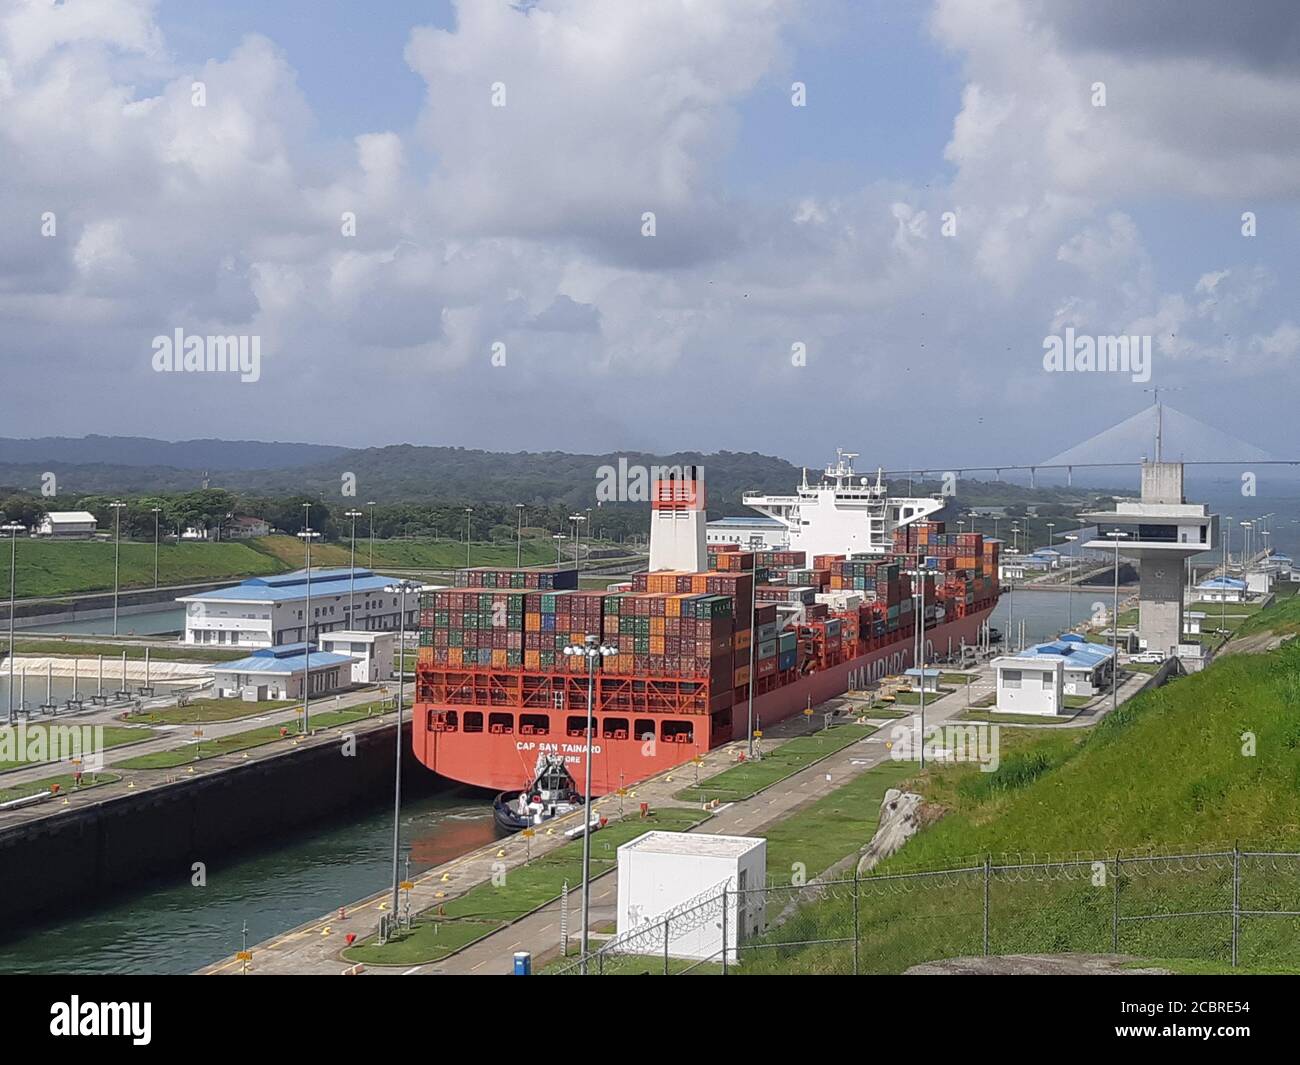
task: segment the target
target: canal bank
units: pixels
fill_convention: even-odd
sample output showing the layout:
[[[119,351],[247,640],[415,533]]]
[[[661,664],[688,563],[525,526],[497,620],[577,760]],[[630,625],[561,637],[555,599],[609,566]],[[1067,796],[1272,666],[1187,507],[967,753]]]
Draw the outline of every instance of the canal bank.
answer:
[[[114,608],[114,595],[110,592],[46,599],[19,600],[14,606],[14,628],[20,631],[40,630],[50,626],[80,625],[84,623],[112,617]],[[156,613],[164,606],[170,615],[178,610],[175,601],[178,596],[196,594],[231,585],[235,580],[227,579],[153,589],[123,590],[119,593],[117,609],[119,618]],[[8,629],[9,605],[6,599],[0,603],[0,626]],[[63,631],[82,631],[74,628]]]
[[[21,932],[25,921],[98,906],[114,895],[156,880],[185,885],[211,875],[235,856],[349,812],[373,809],[392,795],[395,721],[391,713],[299,739],[286,748],[277,744],[213,758],[180,769],[133,771],[124,782],[92,788],[35,807],[0,814],[0,898],[4,898],[6,920],[0,927],[0,940]],[[410,757],[409,721],[404,728],[404,780],[412,797],[429,794],[436,786],[435,779]]]

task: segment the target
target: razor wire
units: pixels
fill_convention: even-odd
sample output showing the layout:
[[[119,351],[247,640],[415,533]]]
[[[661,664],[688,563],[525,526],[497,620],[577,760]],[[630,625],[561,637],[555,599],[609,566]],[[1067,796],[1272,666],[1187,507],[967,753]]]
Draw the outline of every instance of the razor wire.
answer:
[[[937,867],[733,890],[730,878],[613,939],[587,958],[587,972],[603,971],[615,957],[662,955],[667,973],[670,942],[726,915],[762,913],[763,928],[753,935],[736,926],[734,948],[730,940],[710,957],[690,959],[677,973],[713,972],[721,952],[723,973],[900,972],[924,961],[974,955],[1077,952],[1201,958],[1237,965],[1242,956],[1264,965],[1300,962],[1300,940],[1291,937],[1295,918],[1300,917],[1300,852],[1229,849],[1195,851],[1152,847],[1131,853],[1047,855],[1023,851],[975,861],[969,857]]]
[[[716,916],[715,906],[726,906],[728,896],[735,897],[736,892],[728,890],[733,878],[728,877],[647,921],[642,922],[609,940],[599,948],[556,974],[561,975],[573,969],[581,969],[585,961],[589,973],[593,964],[599,968],[607,958],[622,956],[642,956],[653,953],[657,954],[666,949],[671,935],[679,938],[703,927]]]

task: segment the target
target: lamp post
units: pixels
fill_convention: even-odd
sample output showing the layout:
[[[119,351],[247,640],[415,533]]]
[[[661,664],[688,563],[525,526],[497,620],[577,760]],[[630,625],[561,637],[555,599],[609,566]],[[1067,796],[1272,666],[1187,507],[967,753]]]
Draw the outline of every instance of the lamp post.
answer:
[[[320,534],[313,531],[309,523],[311,503],[303,503],[305,513],[304,526],[297,536],[304,541],[305,550],[306,599],[304,615],[304,668],[303,691],[303,715],[302,734],[309,734],[310,694],[311,607],[311,595],[310,544],[313,539],[319,538]]]
[[[25,531],[25,526],[14,522],[10,522],[0,527],[0,531],[8,533],[11,539],[11,561],[9,587],[9,621],[8,644],[9,673],[7,722],[12,725],[15,719],[14,706],[14,629],[15,592],[16,570],[16,537],[19,532]]]
[[[587,635],[583,643],[570,645],[563,648],[564,655],[582,655],[587,659],[588,679],[585,756],[583,859],[581,906],[581,972],[586,975],[589,948],[590,843],[591,830],[592,750],[594,695],[594,684],[598,663],[604,658],[619,652],[616,646],[601,645],[596,635]]]
[[[362,516],[362,512],[354,508],[346,511],[344,516],[349,518],[351,522],[351,549],[349,597],[348,628],[352,627],[354,623],[354,615],[355,609],[354,598],[355,576],[356,519]]]
[[[393,883],[392,892],[392,917],[396,921],[398,911],[399,885],[400,810],[402,769],[402,732],[404,705],[405,639],[406,596],[408,592],[418,592],[421,586],[416,582],[401,580],[385,587],[387,593],[400,595],[399,638],[396,656],[399,679],[399,687],[396,710],[395,771],[392,864]]]
[[[556,541],[557,553],[557,568],[562,567],[562,541],[566,538],[563,533],[552,534],[552,539]]]
[[[155,518],[155,532],[154,571],[153,585],[156,590],[159,583],[159,516],[162,508],[154,507],[150,509]]]
[[[376,505],[375,501],[367,501],[367,505],[369,512],[369,554],[368,567],[373,569],[374,561],[373,555],[374,549],[374,508]]]
[[[1069,556],[1069,562],[1067,582],[1067,631],[1072,631],[1072,602],[1073,594],[1074,554],[1073,549]],[[1078,541],[1079,536],[1071,534],[1063,534],[1063,540],[1073,543]]]
[[[748,726],[747,757],[752,760],[754,756],[754,712],[753,703],[755,675],[755,652],[758,641],[757,634],[755,630],[756,612],[756,588],[751,578],[751,604],[749,638],[750,642],[748,667],[749,671],[747,687],[747,701],[748,705],[747,714]]]
[[[575,545],[575,563],[579,579],[581,575],[582,553],[581,549],[582,545],[581,540],[582,523],[587,522],[587,518],[584,514],[576,513],[569,516],[571,526],[574,531]]]
[[[466,506],[465,510],[466,518],[466,569],[470,568],[470,552],[471,522],[472,508]]]
[[[525,505],[521,503],[515,504],[517,512],[517,568],[522,568],[522,525],[525,509]]]
[[[1112,713],[1117,707],[1117,700],[1119,679],[1118,670],[1118,614],[1119,564],[1119,546],[1120,540],[1128,537],[1128,533],[1116,530],[1110,530],[1105,534],[1113,540],[1115,549],[1114,568],[1114,584],[1112,622]]]
[[[115,530],[114,579],[113,616],[113,635],[118,636],[118,612],[120,561],[120,511],[128,505],[120,501],[115,501],[109,504],[114,511]]]
[[[925,708],[925,588],[926,572],[922,567],[919,578],[920,592],[920,610],[918,620],[918,649],[920,689],[919,698],[919,763],[921,770],[925,768],[924,732],[925,722],[924,712]]]

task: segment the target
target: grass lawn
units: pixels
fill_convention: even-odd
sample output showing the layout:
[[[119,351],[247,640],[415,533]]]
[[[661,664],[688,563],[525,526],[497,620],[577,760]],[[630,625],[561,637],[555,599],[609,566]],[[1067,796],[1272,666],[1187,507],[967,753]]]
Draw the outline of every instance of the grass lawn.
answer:
[[[178,724],[229,721],[290,708],[301,703],[290,700],[274,700],[250,702],[232,698],[222,699],[211,698],[194,700],[184,707],[170,707],[147,710],[129,715],[125,720],[132,724]]]
[[[415,539],[411,540],[376,540],[374,547],[374,568],[439,569],[460,568],[466,565],[465,543],[447,540]],[[303,544],[295,536],[273,535],[251,541],[290,569],[302,568],[304,560]],[[469,557],[473,566],[515,567],[517,545],[510,541],[494,543],[473,542]],[[315,544],[312,549],[312,567],[347,567],[351,560],[350,539],[339,542]],[[523,566],[549,566],[555,564],[556,554],[554,544],[549,540],[523,540]],[[357,567],[370,568],[369,541],[358,534],[356,550]]]
[[[807,736],[801,736],[786,741],[767,751],[761,759],[737,763],[696,785],[685,788],[674,796],[680,801],[703,802],[715,799],[726,802],[744,799],[821,759],[873,733],[876,727],[853,724],[837,724]],[[691,773],[691,767],[684,766],[675,771],[682,774]]]
[[[15,592],[18,598],[49,597],[106,590],[113,588],[114,543],[103,541],[68,541],[22,540],[17,546]],[[159,583],[164,585],[186,583],[229,577],[236,578],[280,572],[286,567],[276,559],[243,543],[170,543],[159,547]],[[153,543],[122,542],[120,560],[120,586],[125,589],[152,587],[154,551]],[[0,599],[9,597],[9,569],[7,564],[0,575]]]
[[[571,888],[581,883],[582,841],[576,839],[525,865],[509,870],[500,887],[490,882],[478,885],[462,895],[415,917],[412,930],[398,935],[381,947],[371,937],[343,951],[344,958],[369,964],[410,965],[440,960],[451,953],[558,897],[567,878]],[[592,876],[614,868],[617,847],[651,830],[683,831],[708,817],[701,811],[666,808],[651,812],[650,817],[614,821],[591,837]]]
[[[895,693],[895,705],[908,706],[921,706],[921,694],[916,691],[901,691]],[[952,689],[945,689],[941,688],[936,692],[926,692],[925,697],[925,706],[932,705],[948,695],[952,694]]]
[[[106,684],[112,674],[112,663],[121,661],[122,653],[126,652],[128,662],[143,662],[145,655],[145,647],[128,643],[100,643],[57,638],[51,636],[25,637],[20,634],[15,637],[15,654],[90,657],[104,655]],[[151,661],[220,662],[233,660],[239,653],[228,650],[221,651],[209,648],[175,646],[171,647],[150,647],[149,656]]]
[[[910,712],[894,708],[893,704],[879,703],[869,709],[863,707],[862,712],[869,717],[879,719],[898,719],[915,716]]]
[[[84,774],[80,788],[75,786],[73,774],[62,774],[23,784],[0,788],[0,803],[22,798],[39,793],[49,791],[52,786],[57,785],[62,793],[75,793],[93,787],[116,782],[122,778],[106,771],[95,774]]]
[[[765,830],[767,845],[767,869],[769,882],[789,884],[797,873],[811,879],[869,842],[878,824],[879,807],[887,789],[897,787],[917,772],[917,766],[910,762],[887,761],[870,769],[789,817]]]
[[[1020,724],[1033,725],[1058,725],[1072,720],[1072,716],[1057,716],[992,712],[972,709],[964,712],[958,716],[958,720],[965,720],[992,723]]]
[[[974,679],[974,675],[960,672],[942,672],[939,680],[943,684],[948,684],[956,686],[964,685],[968,679]]]
[[[67,741],[56,738],[62,729],[79,729],[80,726],[65,722],[52,725],[42,722],[27,725],[23,734],[26,751],[46,755],[51,741],[64,745]],[[104,748],[108,749],[149,739],[152,735],[150,730],[109,725],[104,727],[103,740]],[[23,758],[0,760],[0,772],[27,767],[34,763]],[[10,732],[9,726],[0,726],[0,750],[11,749],[18,743],[17,735],[6,743],[6,738]],[[43,732],[39,750],[33,747],[36,730],[45,730],[53,728],[55,734],[52,738],[49,732]],[[40,761],[49,761],[47,756]]]
[[[1236,628],[1234,635],[1240,637],[1262,632],[1271,632],[1277,634],[1300,632],[1300,596],[1293,595],[1277,599],[1267,610],[1255,614],[1246,620]],[[1213,618],[1206,618],[1208,623]]]
[[[1203,671],[1137,696],[1089,730],[1020,730],[1002,734],[1001,764],[995,773],[983,774],[968,765],[936,765],[919,780],[920,791],[948,812],[881,867],[881,874],[971,864],[971,856],[992,855],[994,861],[1143,854],[1153,847],[1163,850],[1230,850],[1236,840],[1244,850],[1300,851],[1300,802],[1295,755],[1300,739],[1294,708],[1300,703],[1300,645],[1288,644],[1268,654],[1220,658]],[[882,888],[861,902],[862,954],[877,971],[898,971],[921,960],[980,952],[981,876],[939,877],[897,897]],[[992,880],[991,947],[994,954],[1110,950],[1113,886],[1099,889],[1090,876],[1015,876]],[[1234,879],[1231,859],[1134,865],[1120,880],[1122,915],[1221,910],[1230,904]],[[1147,959],[1187,958],[1198,972],[1229,964],[1230,917],[1128,922],[1121,927],[1119,951]],[[1300,927],[1292,920],[1246,917],[1241,922],[1241,965],[1265,970],[1300,968]],[[1270,911],[1291,910],[1300,885],[1300,859],[1242,859],[1240,888],[1249,908]],[[796,930],[805,941],[844,928],[846,904],[823,899],[802,910]],[[826,948],[783,948],[783,972],[823,968]]]
[[[1206,613],[1215,617],[1225,612],[1230,618],[1235,615],[1240,616],[1247,616],[1257,613],[1261,608],[1260,603],[1242,603],[1201,601],[1189,604],[1186,609]]]
[[[297,736],[296,724],[269,725],[171,749],[144,754],[116,764],[122,769],[162,769],[171,768],[222,755],[235,753],[283,739],[287,742]],[[312,718],[313,731],[332,728],[366,718],[380,712],[379,704],[369,704],[361,707],[313,713]],[[288,736],[282,737],[280,731],[282,727],[288,729]]]

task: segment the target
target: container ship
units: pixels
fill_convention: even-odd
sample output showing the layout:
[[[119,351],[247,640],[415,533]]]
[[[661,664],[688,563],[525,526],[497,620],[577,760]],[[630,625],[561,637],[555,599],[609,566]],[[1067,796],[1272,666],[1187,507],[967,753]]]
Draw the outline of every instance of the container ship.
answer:
[[[753,551],[738,543],[707,544],[702,471],[687,466],[653,483],[649,569],[602,591],[580,590],[575,569],[468,569],[456,573],[453,586],[422,593],[412,740],[415,755],[427,768],[456,781],[501,791],[529,787],[540,755],[561,757],[581,788],[585,775],[588,666],[586,657],[563,652],[591,636],[615,651],[600,659],[593,683],[592,795],[611,793],[749,734],[751,691],[754,728],[765,728],[849,690],[924,662],[957,655],[984,642],[986,621],[996,604],[999,542],[974,533],[951,533],[931,517],[945,505],[940,499],[890,497],[879,471],[874,482],[854,475],[851,457],[842,453],[817,481],[805,477],[792,496],[745,495],[745,502],[785,527],[784,547]]]

